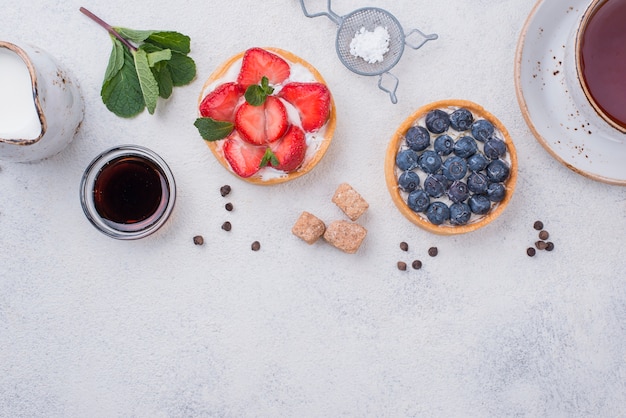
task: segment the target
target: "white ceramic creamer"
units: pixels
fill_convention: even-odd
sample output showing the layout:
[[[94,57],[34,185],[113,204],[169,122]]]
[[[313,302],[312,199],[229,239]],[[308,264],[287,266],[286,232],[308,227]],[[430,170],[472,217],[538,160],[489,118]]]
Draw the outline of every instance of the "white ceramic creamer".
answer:
[[[72,140],[82,121],[84,112],[84,103],[78,87],[65,70],[47,53],[39,48],[26,44],[19,45],[6,41],[0,41],[0,161],[28,162],[41,160],[52,156],[63,150]]]

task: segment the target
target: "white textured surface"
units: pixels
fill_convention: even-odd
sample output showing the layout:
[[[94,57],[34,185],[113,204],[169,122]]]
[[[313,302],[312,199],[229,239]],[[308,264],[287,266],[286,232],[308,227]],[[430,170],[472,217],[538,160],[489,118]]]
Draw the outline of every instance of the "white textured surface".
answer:
[[[406,30],[416,27],[441,36],[418,51],[407,49],[393,72],[400,80],[397,105],[392,105],[373,78],[356,76],[343,67],[334,52],[335,25],[326,18],[307,19],[296,1],[122,1],[32,0],[19,3],[1,0],[0,38],[24,39],[44,48],[70,68],[80,83],[87,104],[84,124],[74,142],[61,155],[37,164],[0,164],[0,417],[331,416],[566,416],[613,417],[626,415],[626,189],[591,181],[561,166],[543,150],[524,123],[515,98],[513,74],[515,44],[533,0],[337,1],[334,10],[341,15],[366,5],[383,7],[396,15]],[[194,128],[196,100],[204,80],[222,60],[251,46],[276,46],[297,53],[320,69],[334,93],[338,117],[336,136],[327,155],[315,171],[291,183],[267,188],[248,185],[232,177],[216,162]],[[509,129],[517,146],[520,163],[518,186],[509,208],[494,224],[467,236],[432,237],[411,224],[394,208],[384,182],[382,161],[388,139],[407,115],[424,103],[450,97],[473,100],[497,115]],[[97,232],[83,216],[78,199],[79,178],[89,161],[104,149],[124,142],[147,146],[161,155],[173,169],[180,192],[172,218],[158,234],[135,242],[115,241]],[[177,88],[169,102],[159,102],[156,114],[123,121],[106,111],[98,95],[111,46],[107,34],[78,11],[83,5],[113,24],[139,29],[175,29],[190,35],[199,77],[189,87]],[[304,209],[329,222],[343,216],[330,200],[337,184],[347,181],[371,203],[362,223],[370,232],[358,255],[346,255],[320,242],[310,247],[289,234],[291,225]],[[543,219],[556,245],[555,251],[528,258],[524,250],[537,239],[531,223]],[[397,271],[397,260],[423,260],[422,271]],[[228,182],[234,189],[228,199],[221,198],[218,188]],[[430,259],[425,252],[432,245],[439,246],[440,256]],[[194,235],[203,234],[206,244],[200,248],[191,242]],[[322,10],[325,1],[309,0],[310,10]],[[219,228],[226,219],[234,225],[229,234]],[[249,251],[253,240],[261,241],[261,252]],[[411,244],[408,254],[399,250],[400,240]],[[236,206],[231,214],[223,209],[228,200]]]

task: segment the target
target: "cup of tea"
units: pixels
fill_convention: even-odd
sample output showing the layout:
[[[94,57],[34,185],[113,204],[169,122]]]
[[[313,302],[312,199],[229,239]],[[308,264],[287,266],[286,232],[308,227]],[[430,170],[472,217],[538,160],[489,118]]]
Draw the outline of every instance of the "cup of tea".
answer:
[[[174,206],[176,195],[176,186],[171,170],[162,158],[148,148],[132,145],[123,145],[108,150],[100,154],[89,164],[82,177],[80,188],[80,199],[83,210],[89,221],[101,232],[113,238],[125,240],[142,238],[151,234],[160,228],[167,220]]]
[[[596,128],[603,137],[623,143],[626,139],[626,55],[623,50],[626,43],[626,0],[592,0],[574,25],[566,45],[564,68],[569,91],[578,109]]]
[[[0,40],[0,160],[12,162],[33,162],[53,156],[65,148],[72,140],[83,118],[84,108],[83,100],[78,86],[66,69],[49,54],[40,48],[23,42],[17,43]]]

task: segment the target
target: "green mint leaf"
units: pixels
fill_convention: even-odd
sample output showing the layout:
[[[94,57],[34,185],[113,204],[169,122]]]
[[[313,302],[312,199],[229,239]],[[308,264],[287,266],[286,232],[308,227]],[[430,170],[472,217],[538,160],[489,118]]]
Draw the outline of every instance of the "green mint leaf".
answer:
[[[263,76],[260,85],[251,85],[245,90],[244,96],[247,102],[253,106],[261,106],[265,101],[267,97],[273,93],[274,88],[270,86],[267,77]]]
[[[162,31],[158,32],[153,32],[150,36],[145,39],[146,42],[151,43],[165,49],[169,49],[187,55],[190,51],[190,37],[173,31]]]
[[[265,101],[267,97],[261,86],[257,85],[251,85],[245,90],[244,96],[246,101],[253,106],[261,106]]]
[[[168,66],[172,77],[173,85],[176,86],[182,86],[190,83],[196,75],[196,66],[194,61],[189,57],[178,52],[172,51],[172,58],[168,62]]]
[[[120,70],[124,64],[124,48],[121,42],[113,37],[113,48],[109,60],[107,68],[105,72],[105,80],[109,80],[113,78]]]
[[[172,54],[171,50],[167,49],[164,50],[147,53],[147,55],[148,63],[150,67],[154,67],[156,63],[163,61],[169,61],[171,58]]]
[[[261,80],[261,87],[265,93],[266,95],[270,95],[273,93],[274,89],[273,87],[269,86],[269,81],[267,77],[263,76]]]
[[[194,124],[200,133],[203,139],[210,141],[214,141],[219,140],[225,138],[232,132],[234,128],[234,124],[230,122],[221,121],[217,121],[212,118],[205,117],[201,118],[197,118]]]
[[[105,79],[101,91],[101,96],[104,103],[109,110],[118,116],[127,118],[137,115],[145,108],[145,104],[138,77],[135,68],[132,53],[127,49],[123,47],[123,65],[116,74],[109,79]]]
[[[133,42],[138,43],[144,42],[149,36],[156,31],[150,30],[135,30],[127,28],[121,27],[114,27],[113,29],[119,33],[124,38]]]
[[[159,88],[159,96],[165,99],[169,98],[171,96],[173,89],[173,84],[170,71],[166,64],[167,63],[163,61],[156,64],[152,69],[154,76],[157,81]]]
[[[164,49],[158,46],[154,45],[150,43],[143,43],[140,47],[140,48],[145,50],[148,53],[153,53],[161,51],[165,50]]]
[[[277,166],[280,164],[278,159],[271,149],[268,147],[265,152],[260,164],[260,167],[264,167],[268,165],[269,164],[273,166]]]
[[[141,89],[147,110],[150,114],[154,113],[159,95],[159,86],[150,68],[146,51],[142,49],[138,49],[134,55],[134,59],[136,70],[140,84]]]

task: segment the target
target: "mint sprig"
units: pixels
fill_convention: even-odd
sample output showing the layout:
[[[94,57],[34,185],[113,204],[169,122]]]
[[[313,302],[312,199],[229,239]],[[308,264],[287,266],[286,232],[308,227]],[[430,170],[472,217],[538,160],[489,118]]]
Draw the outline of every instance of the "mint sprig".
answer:
[[[279,161],[277,157],[272,150],[268,147],[266,149],[261,161],[259,167],[263,168],[269,164],[275,167],[279,165]]]
[[[261,106],[265,101],[267,97],[273,93],[274,89],[273,87],[269,86],[269,81],[267,77],[263,76],[260,85],[251,85],[245,90],[244,96],[247,102],[253,106]]]
[[[110,33],[113,45],[101,90],[101,97],[107,108],[116,115],[123,117],[131,117],[141,113],[146,107],[150,115],[154,113],[159,97],[166,99],[171,96],[173,87],[189,84],[196,75],[195,61],[186,55],[190,53],[190,38],[177,32],[171,31],[137,30],[120,27],[113,27],[82,6],[80,11],[104,28]]]

